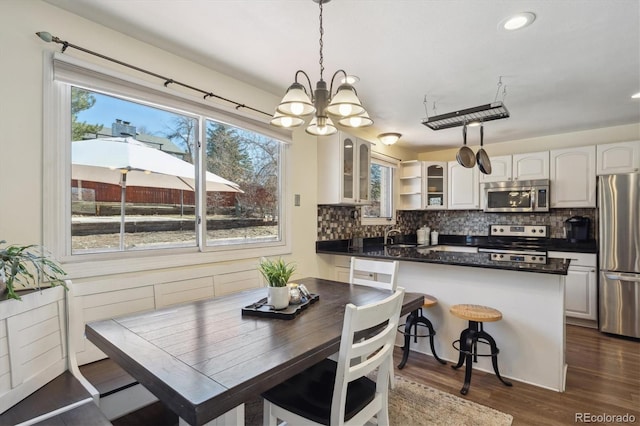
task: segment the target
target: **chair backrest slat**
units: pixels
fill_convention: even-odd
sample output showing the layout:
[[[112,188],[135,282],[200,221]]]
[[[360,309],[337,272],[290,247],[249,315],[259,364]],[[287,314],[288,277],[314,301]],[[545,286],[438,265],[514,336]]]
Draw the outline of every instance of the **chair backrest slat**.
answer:
[[[350,271],[350,284],[362,285],[395,291],[397,284],[397,276],[399,265],[399,261],[387,261],[368,259],[363,259],[352,257]]]

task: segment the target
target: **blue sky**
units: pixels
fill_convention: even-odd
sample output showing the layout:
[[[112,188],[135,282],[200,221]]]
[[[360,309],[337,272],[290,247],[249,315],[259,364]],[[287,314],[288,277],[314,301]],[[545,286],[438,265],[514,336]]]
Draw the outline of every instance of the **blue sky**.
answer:
[[[78,121],[90,124],[100,124],[109,128],[116,119],[127,121],[138,128],[145,127],[149,133],[158,136],[163,136],[173,124],[173,119],[179,115],[173,113],[105,95],[94,93],[96,101],[93,107],[78,113]]]

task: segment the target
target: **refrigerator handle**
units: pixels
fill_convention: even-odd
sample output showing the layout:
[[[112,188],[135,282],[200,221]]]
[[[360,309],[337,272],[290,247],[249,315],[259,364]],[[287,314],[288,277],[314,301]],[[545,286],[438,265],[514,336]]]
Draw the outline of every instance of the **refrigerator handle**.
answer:
[[[629,275],[613,274],[606,273],[605,275],[607,279],[614,280],[629,281],[636,282],[640,282],[640,275],[633,276]]]

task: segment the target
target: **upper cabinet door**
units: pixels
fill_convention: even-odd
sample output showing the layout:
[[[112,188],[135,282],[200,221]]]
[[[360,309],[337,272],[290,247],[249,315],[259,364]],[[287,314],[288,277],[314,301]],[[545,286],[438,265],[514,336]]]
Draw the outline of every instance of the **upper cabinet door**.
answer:
[[[584,147],[554,150],[550,151],[550,161],[551,165],[550,176],[550,200],[550,207],[555,208],[590,207],[596,207],[596,175],[595,171],[596,163],[596,146],[591,146]]]
[[[356,190],[358,195],[356,199],[356,204],[368,204],[370,200],[370,180],[371,158],[371,152],[370,143],[364,140],[357,139],[357,148],[358,152],[357,156],[358,168],[358,179],[355,190]]]
[[[490,157],[490,161],[492,170],[491,174],[486,175],[482,173],[480,175],[480,182],[493,182],[512,181],[512,155],[506,155],[504,156],[500,156]]]
[[[524,180],[549,179],[549,154],[548,150],[543,152],[539,152],[513,155],[513,180]]]
[[[343,164],[342,165],[342,188],[343,192],[342,197],[345,202],[355,202],[355,196],[354,189],[355,191],[354,177],[357,172],[358,163],[356,161],[356,154],[357,150],[356,143],[356,138],[345,134],[341,134],[341,143]]]
[[[597,145],[597,175],[604,175],[622,173],[631,173],[640,171],[640,141],[631,141],[601,145]]]
[[[452,210],[459,209],[479,209],[479,173],[477,167],[470,168],[466,168],[454,161],[448,163],[448,208]]]

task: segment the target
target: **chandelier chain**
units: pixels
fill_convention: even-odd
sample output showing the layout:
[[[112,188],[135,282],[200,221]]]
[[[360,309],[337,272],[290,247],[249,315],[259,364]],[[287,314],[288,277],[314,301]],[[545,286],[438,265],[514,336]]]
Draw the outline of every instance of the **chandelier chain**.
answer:
[[[319,28],[320,32],[319,45],[319,53],[320,75],[320,79],[322,82],[323,78],[324,67],[323,62],[323,36],[324,32],[323,25],[323,1],[319,0],[319,6],[320,10],[319,19]]]

